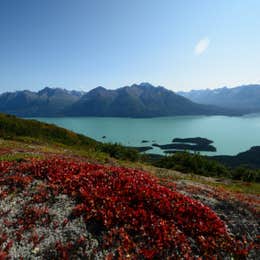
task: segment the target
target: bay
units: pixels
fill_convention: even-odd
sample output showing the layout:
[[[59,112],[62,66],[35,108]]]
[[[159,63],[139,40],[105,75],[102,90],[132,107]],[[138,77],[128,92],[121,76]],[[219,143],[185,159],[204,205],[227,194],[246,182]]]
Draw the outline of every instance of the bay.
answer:
[[[93,138],[99,141],[106,142],[116,142],[128,146],[149,146],[154,143],[161,144],[166,144],[171,143],[173,138],[179,138],[200,137],[207,138],[214,141],[213,145],[217,148],[217,152],[208,152],[202,154],[215,155],[235,155],[240,152],[248,150],[252,146],[260,145],[260,114],[237,117],[215,116],[181,116],[169,117],[147,118],[113,118],[91,117],[43,117],[31,118],[41,121],[57,125],[85,135]],[[164,153],[160,148],[155,147],[147,152],[161,154]],[[149,142],[142,143],[143,140],[147,140]]]

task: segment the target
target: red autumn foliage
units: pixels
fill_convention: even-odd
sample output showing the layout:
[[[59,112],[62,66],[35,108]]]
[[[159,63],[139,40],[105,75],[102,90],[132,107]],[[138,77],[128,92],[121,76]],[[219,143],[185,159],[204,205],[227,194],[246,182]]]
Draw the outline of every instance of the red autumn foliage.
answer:
[[[121,259],[128,257],[135,258],[139,256],[149,259],[157,258],[162,259],[169,257],[176,258],[193,259],[195,255],[206,258],[221,257],[228,255],[244,255],[248,254],[248,248],[242,243],[231,238],[226,229],[225,225],[213,211],[199,202],[161,185],[158,180],[147,173],[138,170],[72,161],[59,158],[53,158],[48,160],[39,160],[33,159],[27,162],[18,163],[0,162],[0,184],[15,188],[21,188],[30,183],[34,178],[47,181],[46,187],[41,187],[32,199],[37,203],[42,201],[50,194],[66,194],[74,198],[78,202],[73,211],[72,218],[83,216],[87,226],[95,226],[94,233],[99,236],[103,236],[103,246],[114,250],[107,257],[116,256]],[[36,221],[41,220],[43,224],[48,222],[48,210],[28,207],[23,210],[28,217],[27,221],[24,217],[17,221],[25,228],[33,228]],[[62,257],[66,259],[74,245],[70,244],[64,245],[58,243],[56,247]],[[39,239],[36,233],[32,240],[37,244]],[[5,253],[0,244],[0,256]],[[70,219],[66,219],[62,225],[66,225]]]

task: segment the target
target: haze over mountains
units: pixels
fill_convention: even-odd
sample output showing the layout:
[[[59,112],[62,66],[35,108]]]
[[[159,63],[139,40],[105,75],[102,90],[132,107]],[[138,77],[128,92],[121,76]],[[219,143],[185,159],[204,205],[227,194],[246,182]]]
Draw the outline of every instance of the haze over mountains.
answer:
[[[193,90],[189,92],[179,92],[177,93],[197,103],[215,105],[221,107],[233,109],[240,111],[243,113],[255,113],[260,112],[260,85],[244,85],[239,87],[229,88],[225,87],[216,89]]]
[[[34,92],[26,90],[9,93],[4,93],[0,95],[0,112],[26,117],[53,116],[92,116],[137,117],[152,117],[163,116],[186,115],[238,115],[241,113],[235,111],[235,106],[226,108],[219,107],[212,105],[199,104],[192,101],[163,87],[156,87],[148,83],[142,83],[115,89],[117,90],[109,90],[102,87],[98,87],[88,92],[69,91],[64,89],[55,88],[53,89],[47,87],[38,92]],[[180,94],[186,95],[184,92]]]

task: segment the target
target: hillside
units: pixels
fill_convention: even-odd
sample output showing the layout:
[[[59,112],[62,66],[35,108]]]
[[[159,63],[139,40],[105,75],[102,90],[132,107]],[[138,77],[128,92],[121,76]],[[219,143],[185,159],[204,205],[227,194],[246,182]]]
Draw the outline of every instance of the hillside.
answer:
[[[12,93],[3,93],[0,97],[0,112],[26,117],[41,116],[98,116],[102,117],[106,116],[119,117],[152,117],[163,116],[186,115],[237,115],[241,114],[230,109],[219,108],[215,106],[203,105],[195,103],[163,87],[155,87],[148,83],[143,83],[139,85],[135,84],[131,86],[124,87],[114,90],[108,90],[102,87],[96,88],[86,93],[56,89],[46,88],[38,92],[24,91],[20,91]]]
[[[243,113],[255,113],[260,112],[260,85],[245,85],[241,86],[232,88],[223,87],[225,88],[198,90],[193,90],[189,92],[179,92],[177,93],[197,103],[214,105],[218,106],[237,110]]]
[[[118,144],[100,143],[95,140],[80,134],[75,133],[66,129],[49,124],[39,122],[35,120],[27,120],[15,117],[15,116],[3,114],[0,114],[0,137],[5,139],[12,140],[17,140],[26,142],[39,143],[43,143],[52,145],[55,144],[75,151],[79,151],[92,157],[103,157],[110,156],[117,159],[127,159],[131,161],[135,161],[141,158],[141,156],[136,149],[128,148],[122,146]]]
[[[260,154],[260,146],[256,146],[252,147],[247,151],[236,154],[238,155],[232,156],[222,155],[216,156],[212,156],[212,158],[222,163],[231,167],[236,167],[240,165],[243,165],[247,167],[258,169],[260,169],[260,160],[259,162]]]
[[[12,116],[1,115],[0,122],[0,259],[12,258],[67,259],[166,259],[167,257],[176,259],[209,258],[216,257],[220,258],[257,259],[257,234],[259,234],[259,187],[254,183],[233,182],[228,184],[229,180],[220,181],[213,178],[207,178],[154,167],[139,161],[131,162],[130,151],[123,147],[111,145],[105,152],[103,145],[87,137],[81,136],[63,129],[31,120],[18,119]],[[120,160],[111,158],[111,146],[120,156]],[[242,190],[234,192],[235,187]],[[246,191],[254,194],[240,192]]]

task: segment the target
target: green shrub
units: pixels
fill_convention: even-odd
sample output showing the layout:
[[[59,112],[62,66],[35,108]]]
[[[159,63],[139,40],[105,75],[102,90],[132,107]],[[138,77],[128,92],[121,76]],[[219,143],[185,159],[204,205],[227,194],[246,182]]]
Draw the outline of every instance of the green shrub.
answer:
[[[244,166],[240,166],[232,171],[232,179],[238,180],[242,180],[248,182],[260,182],[260,170],[254,170],[247,168],[249,167]]]
[[[141,157],[140,153],[136,150],[132,148],[128,148],[116,143],[115,144],[111,143],[103,143],[105,144],[101,144],[100,148],[102,152],[109,154],[112,157],[117,158],[115,159],[134,161],[138,161]]]
[[[192,173],[205,176],[218,177],[227,177],[236,180],[240,180],[248,182],[260,182],[260,170],[254,170],[247,167],[240,167],[235,169],[231,169],[220,163],[214,160],[204,156],[197,154],[193,154],[186,152],[178,152],[170,156],[166,156],[153,164],[158,167],[177,170],[186,173]]]

